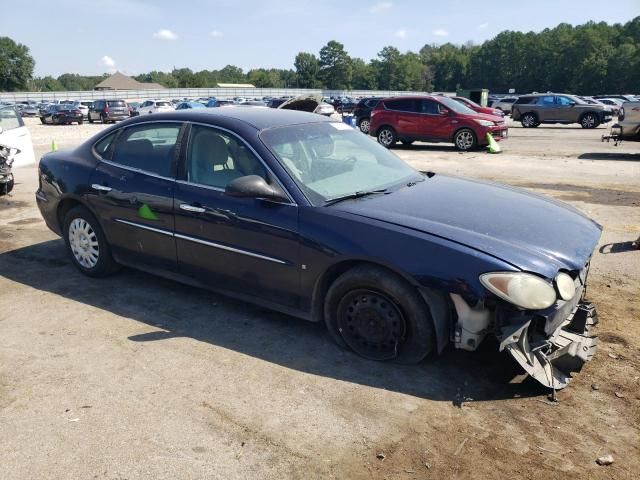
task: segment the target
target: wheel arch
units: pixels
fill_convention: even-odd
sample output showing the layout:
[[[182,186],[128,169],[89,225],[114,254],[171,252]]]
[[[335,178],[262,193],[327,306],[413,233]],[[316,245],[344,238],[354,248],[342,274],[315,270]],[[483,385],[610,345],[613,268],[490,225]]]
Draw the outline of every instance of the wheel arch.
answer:
[[[466,125],[461,125],[456,128],[451,136],[450,141],[450,142],[454,144],[456,135],[462,130],[467,130],[471,131],[474,135],[476,139],[476,144],[478,144],[480,139],[479,135],[478,134],[472,126]]]
[[[388,123],[384,123],[377,127],[376,131],[375,132],[375,136],[377,137],[379,133],[383,128],[387,127],[391,129],[396,135],[397,137],[397,131],[392,125]]]
[[[102,229],[104,231],[103,225],[101,223],[99,217],[86,200],[76,196],[67,196],[60,200],[56,208],[56,221],[61,233],[64,235],[64,219],[67,213],[72,209],[78,206],[81,206],[88,209],[95,218]]]
[[[327,293],[333,282],[341,275],[352,268],[363,265],[370,266],[386,270],[400,278],[413,288],[417,290],[419,295],[431,313],[436,334],[436,344],[437,352],[441,353],[444,347],[448,344],[454,318],[454,310],[449,295],[445,292],[424,287],[412,276],[390,265],[369,259],[354,258],[339,261],[329,266],[317,279],[313,290],[311,306],[311,321],[316,322],[324,321],[324,301]]]

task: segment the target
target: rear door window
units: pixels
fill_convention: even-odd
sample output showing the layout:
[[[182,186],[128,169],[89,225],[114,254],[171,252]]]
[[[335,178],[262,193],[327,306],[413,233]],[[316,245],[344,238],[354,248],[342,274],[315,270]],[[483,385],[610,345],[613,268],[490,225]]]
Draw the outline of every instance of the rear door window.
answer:
[[[420,109],[420,99],[398,99],[396,100],[385,101],[385,105],[387,109],[411,113],[417,113]]]
[[[3,131],[7,131],[24,126],[24,123],[21,116],[17,114],[14,108],[8,107],[10,108],[0,108],[0,127],[2,127]]]
[[[545,106],[549,107],[550,106],[554,106],[555,102],[554,96],[542,96],[538,98],[538,100],[537,105],[541,106]]]
[[[178,123],[152,123],[126,128],[119,137],[113,150],[112,161],[124,166],[148,172],[165,177],[174,178],[174,162],[177,139],[182,125]]]

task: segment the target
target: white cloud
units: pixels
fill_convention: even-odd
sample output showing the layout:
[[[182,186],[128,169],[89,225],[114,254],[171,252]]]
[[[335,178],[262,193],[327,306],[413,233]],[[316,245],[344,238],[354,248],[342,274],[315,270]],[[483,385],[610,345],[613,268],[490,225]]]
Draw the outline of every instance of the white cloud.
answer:
[[[370,10],[371,13],[376,14],[383,12],[390,9],[393,5],[393,2],[384,1],[382,2],[378,2],[371,7]]]
[[[105,68],[107,72],[111,73],[115,73],[117,71],[116,64],[115,60],[111,57],[107,55],[106,55],[101,58],[99,63],[101,67]]]
[[[449,34],[449,33],[446,29],[440,28],[432,31],[432,33],[434,36],[438,36],[442,37],[450,35]]]
[[[484,30],[484,29],[488,28],[489,24],[487,23],[482,23],[478,25],[478,29],[480,30]]]
[[[115,60],[111,57],[107,55],[106,55],[102,57],[100,62],[102,66],[109,68],[112,68],[116,66],[116,64]]]
[[[153,34],[153,37],[158,39],[165,40],[176,40],[178,37],[175,33],[170,30],[166,29],[161,29]]]
[[[214,38],[220,38],[224,36],[223,32],[216,30],[214,30],[210,32],[210,36]]]
[[[399,38],[402,39],[406,39],[408,35],[407,31],[403,29],[396,31],[394,35]]]

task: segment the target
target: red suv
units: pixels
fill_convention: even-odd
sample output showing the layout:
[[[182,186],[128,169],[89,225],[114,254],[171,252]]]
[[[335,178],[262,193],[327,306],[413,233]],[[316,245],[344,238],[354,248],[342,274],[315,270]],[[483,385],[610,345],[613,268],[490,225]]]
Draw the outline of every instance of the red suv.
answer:
[[[490,133],[497,141],[508,136],[508,129],[502,117],[477,113],[455,100],[441,96],[406,96],[382,99],[372,111],[369,134],[377,137],[379,143],[388,148],[392,146],[399,140],[405,144],[410,144],[414,141],[439,142],[454,143],[457,150],[468,151],[488,143],[486,134]]]

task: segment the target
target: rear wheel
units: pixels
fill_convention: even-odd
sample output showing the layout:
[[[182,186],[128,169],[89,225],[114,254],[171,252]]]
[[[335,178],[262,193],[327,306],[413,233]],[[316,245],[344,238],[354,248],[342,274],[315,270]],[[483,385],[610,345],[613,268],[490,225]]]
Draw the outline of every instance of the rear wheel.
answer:
[[[88,114],[87,118],[90,124],[93,124],[93,119],[92,119],[90,114]]]
[[[43,124],[47,123],[46,122],[44,117],[40,117],[41,123]]]
[[[586,113],[582,118],[580,123],[581,123],[582,128],[588,129],[592,129],[598,127],[599,123],[598,119],[595,114],[591,113]]]
[[[379,143],[385,147],[389,148],[396,144],[397,139],[396,132],[390,127],[386,126],[381,128],[378,132],[377,137]]]
[[[85,206],[77,206],[65,214],[63,234],[67,249],[74,264],[84,274],[94,277],[104,277],[117,269],[117,265],[112,257],[110,248],[97,220]]]
[[[369,133],[370,125],[370,120],[367,118],[361,118],[358,123],[358,127],[362,133],[368,134]]]
[[[102,124],[106,124],[107,122],[107,118],[105,114],[101,114],[101,122]]]
[[[432,319],[429,309],[415,288],[393,273],[374,266],[364,265],[353,268],[342,275],[331,285],[325,300],[325,321],[331,335],[338,344],[348,347],[360,356],[374,360],[395,360],[402,363],[417,363],[426,357],[435,344],[435,336]]]
[[[454,144],[457,150],[462,151],[469,151],[473,149],[477,146],[477,139],[475,133],[471,130],[467,128],[463,128],[457,132],[454,137]]]
[[[78,122],[78,125],[82,125],[84,122],[83,118],[82,120],[81,118]]]
[[[524,128],[533,128],[539,125],[537,117],[532,113],[527,113],[522,116],[521,123]]]

